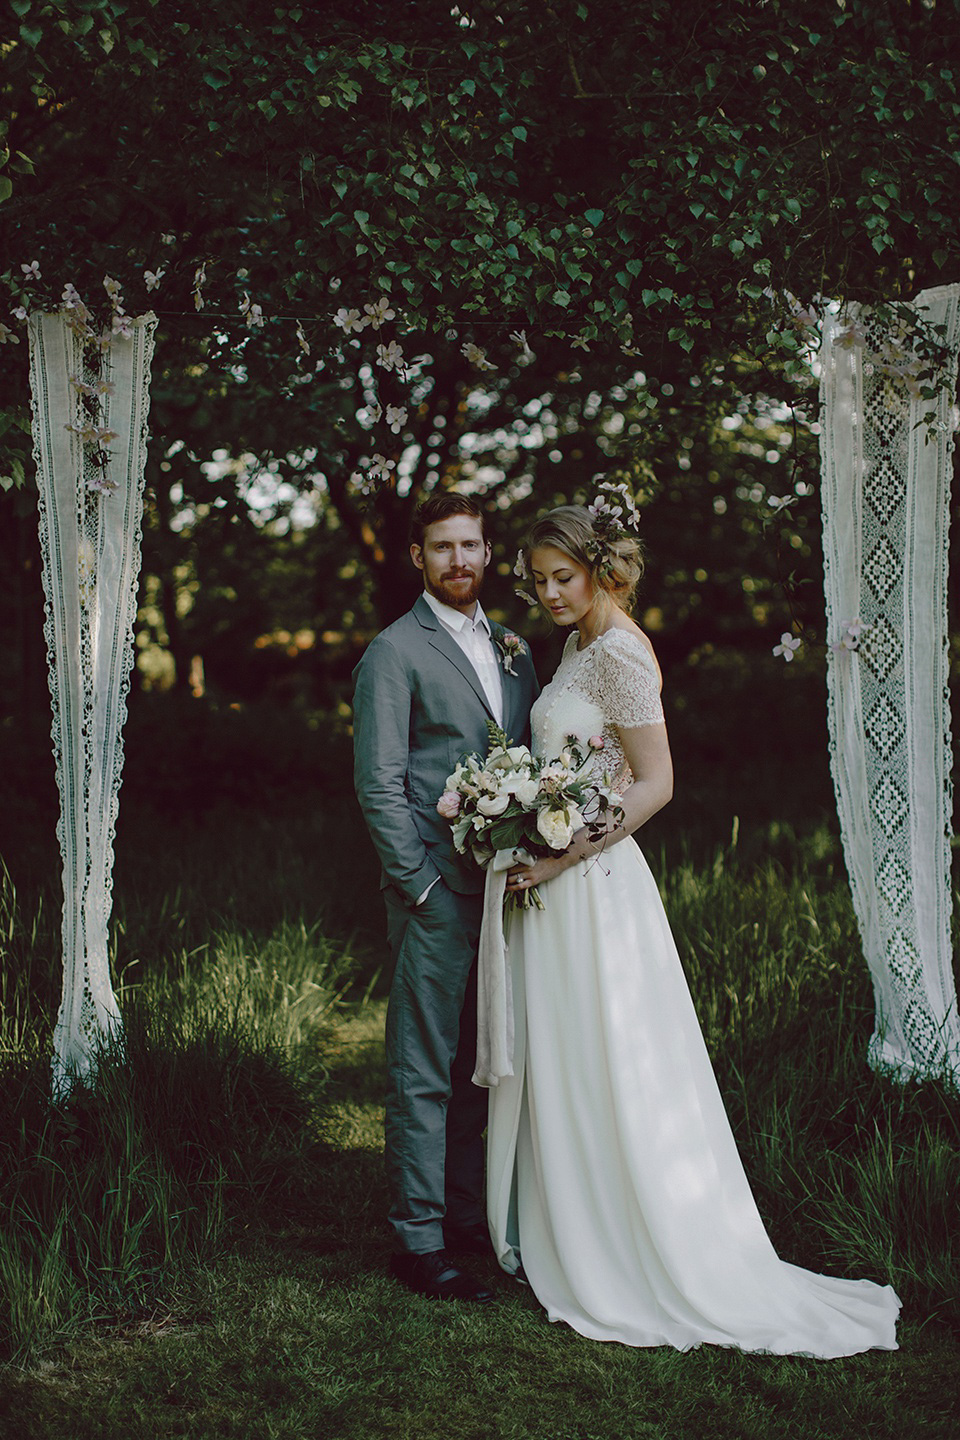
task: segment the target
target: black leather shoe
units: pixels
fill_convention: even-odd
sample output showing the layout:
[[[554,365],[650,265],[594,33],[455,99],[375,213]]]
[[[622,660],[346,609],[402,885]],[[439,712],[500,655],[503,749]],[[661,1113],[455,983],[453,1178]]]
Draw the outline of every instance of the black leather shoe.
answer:
[[[412,1292],[432,1299],[449,1300],[464,1300],[484,1304],[494,1301],[495,1295],[469,1274],[457,1268],[448,1258],[443,1250],[420,1255],[405,1253],[391,1255],[390,1272]]]
[[[453,1224],[444,1224],[444,1236],[445,1250],[454,1255],[468,1255],[491,1256],[493,1252],[489,1231],[485,1223],[479,1222],[474,1224],[461,1226]]]

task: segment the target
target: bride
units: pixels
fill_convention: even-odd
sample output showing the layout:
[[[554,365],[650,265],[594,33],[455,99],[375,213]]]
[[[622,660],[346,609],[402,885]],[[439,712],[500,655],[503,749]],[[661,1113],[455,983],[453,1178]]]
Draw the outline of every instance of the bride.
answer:
[[[512,891],[541,886],[545,908],[512,912],[508,933],[516,1031],[513,1072],[491,1090],[488,1138],[488,1210],[493,1243],[503,1269],[526,1278],[552,1321],[563,1320],[584,1336],[639,1346],[670,1345],[682,1351],[705,1342],[753,1351],[832,1358],[875,1348],[896,1349],[895,1326],[900,1303],[891,1287],[818,1275],[779,1260],[765,1231],[739,1157],[656,885],[632,834],[670,799],[672,768],[659,692],[661,679],[650,642],[627,614],[641,570],[638,544],[620,522],[619,496],[609,494],[589,509],[562,506],[535,522],[520,555],[540,601],[558,624],[571,627],[558,669],[532,710],[534,752],[556,757],[571,734],[594,744],[597,771],[609,776],[620,795],[623,815],[600,847],[582,829],[564,854],[513,867],[507,881]]]

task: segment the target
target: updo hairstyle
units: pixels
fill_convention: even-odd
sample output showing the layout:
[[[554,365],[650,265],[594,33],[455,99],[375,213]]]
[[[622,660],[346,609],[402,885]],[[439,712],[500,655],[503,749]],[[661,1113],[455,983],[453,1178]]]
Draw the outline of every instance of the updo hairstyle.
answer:
[[[531,566],[531,556],[534,549],[550,546],[562,551],[588,570],[597,597],[614,603],[626,612],[632,608],[638,584],[643,572],[643,560],[640,542],[622,530],[616,539],[604,532],[604,528],[596,529],[589,511],[583,506],[571,505],[556,508],[534,522],[520,549],[529,574]]]

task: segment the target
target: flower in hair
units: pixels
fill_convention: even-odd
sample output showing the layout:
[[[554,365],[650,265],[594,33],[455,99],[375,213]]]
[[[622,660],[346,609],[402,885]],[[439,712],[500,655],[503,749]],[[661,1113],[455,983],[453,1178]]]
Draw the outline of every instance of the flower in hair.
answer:
[[[629,537],[629,531],[637,528],[640,516],[628,486],[622,482],[601,481],[598,485],[598,495],[587,508],[592,523],[593,535],[585,547],[588,557],[602,578],[612,579],[614,575],[614,544]]]

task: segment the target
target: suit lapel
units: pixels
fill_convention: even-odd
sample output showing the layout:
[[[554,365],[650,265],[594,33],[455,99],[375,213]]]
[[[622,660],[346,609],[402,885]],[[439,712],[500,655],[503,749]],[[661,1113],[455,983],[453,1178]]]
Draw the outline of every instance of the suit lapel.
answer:
[[[495,719],[476,671],[449,631],[439,621],[421,595],[414,605],[413,612],[419,623],[428,632],[428,643],[456,668],[459,673],[470,686],[491,719]]]

